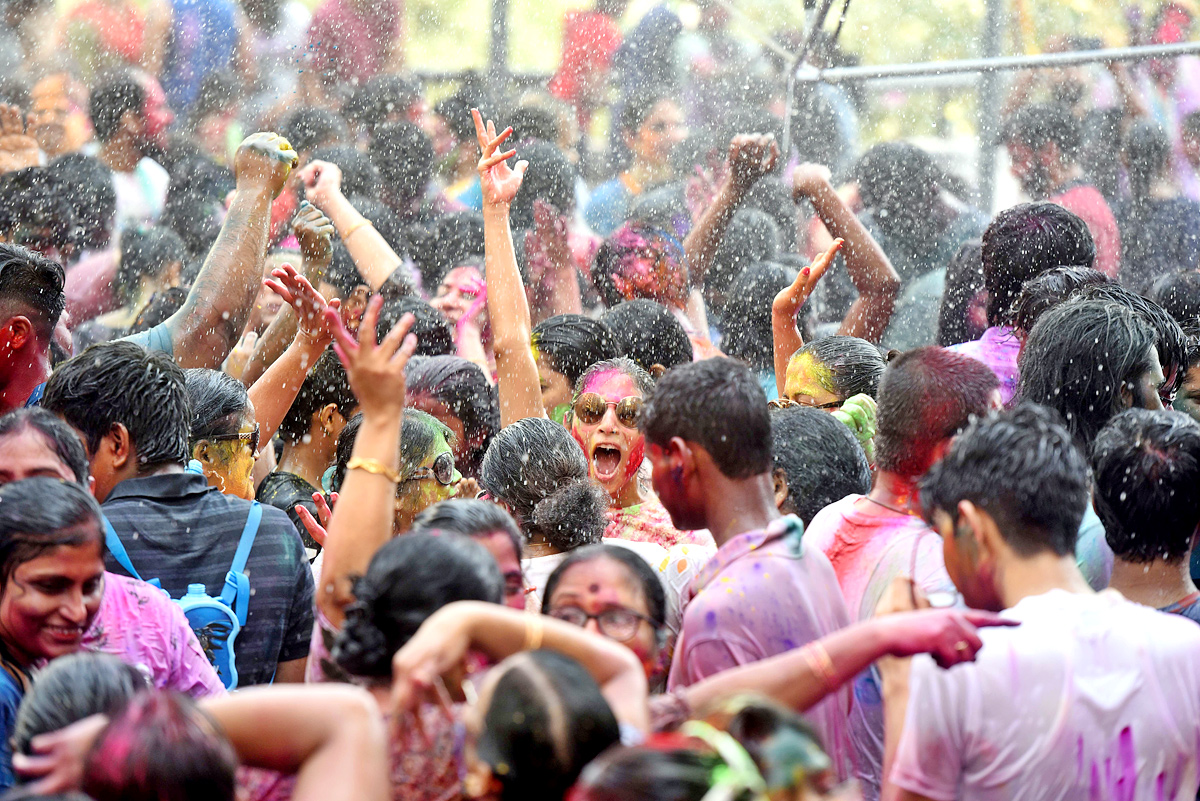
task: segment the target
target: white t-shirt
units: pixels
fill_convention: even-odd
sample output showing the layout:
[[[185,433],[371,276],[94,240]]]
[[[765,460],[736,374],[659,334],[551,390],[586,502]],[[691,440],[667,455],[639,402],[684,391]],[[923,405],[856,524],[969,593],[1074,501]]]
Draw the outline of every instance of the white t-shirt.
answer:
[[[1200,742],[1200,628],[1192,621],[1129,602],[1113,591],[1086,596],[1057,590],[1024,599],[1003,615],[1022,622],[1019,627],[981,629],[984,645],[976,662],[941,671],[927,655],[913,659],[907,715],[891,780],[900,787],[938,801],[1121,801],[1125,799],[1195,799]]]
[[[113,180],[116,197],[116,227],[118,231],[137,225],[156,222],[163,211],[170,180],[167,171],[153,159],[144,156],[132,172],[113,172]]]

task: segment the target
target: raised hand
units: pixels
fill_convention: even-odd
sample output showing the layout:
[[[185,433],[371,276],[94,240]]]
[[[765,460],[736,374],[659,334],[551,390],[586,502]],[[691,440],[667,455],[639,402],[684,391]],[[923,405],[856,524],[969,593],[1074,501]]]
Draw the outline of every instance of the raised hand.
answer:
[[[292,224],[293,231],[297,238],[305,264],[323,268],[329,265],[332,255],[332,237],[335,231],[333,223],[322,211],[307,200],[303,200]]]
[[[78,721],[60,730],[34,737],[30,742],[31,755],[13,754],[13,768],[26,782],[25,789],[36,795],[56,795],[80,788],[86,759],[96,739],[110,721],[106,715],[94,715]]]
[[[877,406],[875,400],[865,393],[861,393],[846,400],[839,409],[833,410],[831,414],[849,428],[862,447],[871,466],[875,464],[873,440],[876,433],[877,417]]]
[[[822,187],[831,184],[832,174],[829,168],[815,163],[804,163],[797,166],[792,172],[793,199],[796,203],[803,198],[810,197]]]
[[[773,135],[746,134],[734,137],[731,142],[728,155],[729,179],[738,190],[745,193],[759,180],[774,169],[779,156],[779,149]]]
[[[802,269],[793,284],[778,293],[773,302],[772,308],[775,314],[788,315],[793,318],[811,294],[820,279],[832,263],[836,255],[845,242],[839,238],[834,240],[830,247],[809,266]]]
[[[258,132],[244,139],[235,154],[234,171],[237,188],[261,187],[270,190],[272,197],[278,195],[292,170],[298,162],[298,155],[286,139],[274,133]]]
[[[397,718],[406,713],[418,716],[421,703],[431,700],[449,700],[441,697],[447,687],[460,688],[466,673],[466,660],[471,643],[467,615],[462,614],[462,609],[451,606],[439,610],[422,624],[415,635],[394,655],[392,665],[392,713]]]
[[[298,327],[297,336],[302,338],[315,349],[324,350],[332,341],[334,328],[325,312],[328,308],[336,312],[341,302],[337,297],[328,302],[291,264],[284,264],[272,271],[273,279],[265,279],[264,284],[295,309]]]
[[[304,186],[306,198],[317,207],[323,209],[327,208],[330,200],[341,195],[342,173],[339,167],[333,163],[322,161],[312,161],[297,174]]]
[[[480,175],[481,187],[485,206],[507,205],[511,203],[520,187],[528,162],[519,161],[514,170],[507,165],[507,160],[516,155],[516,149],[501,152],[497,152],[502,144],[513,134],[511,126],[497,135],[494,124],[490,119],[485,125],[478,109],[472,109],[472,115],[476,130],[481,153],[477,168]]]
[[[12,105],[0,104],[0,174],[39,165],[40,153],[38,144],[34,137],[26,133],[25,125],[20,109]]]
[[[351,387],[359,401],[364,418],[397,417],[403,413],[406,385],[404,369],[417,347],[417,337],[409,333],[415,321],[413,314],[405,314],[379,344],[376,340],[376,327],[383,300],[382,296],[376,295],[370,299],[358,330],[360,340],[356,340],[343,324],[336,308],[326,307],[325,315],[333,329],[334,340],[333,346],[346,369]]]
[[[314,518],[307,508],[298,504],[293,508],[313,540],[323,548],[326,542],[329,523],[332,517],[332,506],[337,504],[338,492],[330,493],[330,500],[327,504],[324,494],[317,492],[312,494],[312,499],[317,508],[318,518]]]

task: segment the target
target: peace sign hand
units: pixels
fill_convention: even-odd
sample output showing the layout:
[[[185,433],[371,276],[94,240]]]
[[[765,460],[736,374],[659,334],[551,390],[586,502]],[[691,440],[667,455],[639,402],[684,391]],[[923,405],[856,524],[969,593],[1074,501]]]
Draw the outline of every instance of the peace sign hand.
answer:
[[[478,163],[483,199],[486,206],[498,206],[510,204],[520,188],[528,163],[520,160],[513,170],[508,165],[506,161],[516,155],[516,150],[512,149],[504,152],[497,152],[501,145],[512,136],[513,130],[509,127],[497,135],[493,121],[489,120],[485,125],[478,109],[471,109],[481,151],[481,157]]]

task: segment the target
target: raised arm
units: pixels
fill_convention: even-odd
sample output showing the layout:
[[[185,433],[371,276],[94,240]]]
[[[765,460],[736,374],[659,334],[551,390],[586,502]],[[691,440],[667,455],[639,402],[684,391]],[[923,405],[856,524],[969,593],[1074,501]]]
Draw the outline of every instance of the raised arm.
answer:
[[[393,706],[395,710],[411,709],[427,696],[441,676],[458,674],[469,649],[480,650],[498,662],[523,650],[541,648],[555,651],[577,660],[596,681],[618,720],[645,732],[648,726],[647,686],[644,670],[635,655],[625,646],[556,619],[515,610],[497,604],[463,601],[447,605],[426,620],[408,643],[393,658]]]
[[[298,319],[298,330],[292,342],[284,352],[248,390],[260,429],[260,442],[269,443],[291,407],[309,371],[332,340],[332,329],[325,313],[327,308],[338,309],[340,304],[338,299],[327,302],[293,266],[286,264],[272,271],[274,278],[264,283],[283,298]]]
[[[172,343],[174,359],[183,367],[218,368],[240,337],[260,286],[263,259],[267,245],[271,202],[281,189],[297,158],[289,142],[275,134],[257,133],[245,139],[237,151],[235,162],[236,191],[221,230],[181,308],[164,323]]]
[[[332,222],[318,209],[307,201],[302,201],[291,227],[300,245],[302,261],[301,274],[315,287],[319,285],[331,262],[332,256],[331,238],[334,231]],[[285,305],[263,334],[241,374],[241,382],[249,386],[259,379],[265,370],[281,356],[295,337],[298,329],[295,311],[290,305]]]
[[[338,166],[328,162],[312,161],[298,174],[305,187],[307,199],[322,211],[331,220],[361,275],[373,291],[377,291],[397,268],[407,271],[401,258],[367,219],[350,202],[341,191],[342,172]]]
[[[524,418],[545,416],[537,368],[531,348],[531,315],[516,260],[509,220],[509,208],[521,184],[527,162],[518,162],[512,170],[506,161],[517,153],[514,149],[502,153],[499,148],[512,134],[511,127],[497,135],[491,120],[485,125],[477,109],[472,112],[482,156],[478,165],[482,189],[485,242],[485,269],[487,288],[487,305],[493,341],[502,427]]]
[[[793,199],[807,198],[832,236],[845,240],[844,255],[847,272],[858,292],[858,297],[843,320],[839,334],[859,337],[876,344],[885,331],[893,313],[901,282],[885,253],[857,217],[844,202],[830,183],[828,170],[820,165],[802,163],[793,173]]]
[[[772,304],[773,354],[778,396],[784,397],[788,364],[793,354],[805,344],[796,323],[796,315],[806,301],[842,246],[844,240],[836,239],[827,250],[808,267],[803,268],[792,285],[778,293]]]
[[[345,366],[349,382],[359,402],[363,417],[336,507],[329,523],[322,571],[315,595],[317,609],[337,628],[344,622],[344,610],[354,599],[352,577],[363,575],[376,551],[392,537],[395,493],[399,475],[399,452],[406,386],[404,369],[416,347],[416,337],[408,334],[415,320],[411,314],[405,315],[377,346],[375,331],[383,298],[377,295],[370,300],[359,329],[360,342],[355,342],[333,309],[325,312],[334,328],[334,347]]]

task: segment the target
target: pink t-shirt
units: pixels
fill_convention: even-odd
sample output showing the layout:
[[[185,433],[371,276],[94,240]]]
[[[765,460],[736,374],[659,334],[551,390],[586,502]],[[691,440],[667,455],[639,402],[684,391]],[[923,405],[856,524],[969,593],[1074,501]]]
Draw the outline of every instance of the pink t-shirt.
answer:
[[[158,689],[170,689],[198,698],[225,694],[225,689],[212,665],[206,657],[181,608],[161,591],[144,582],[106,572],[104,593],[99,610],[83,641],[84,649],[113,655],[147,672]]]
[[[1093,266],[1113,280],[1117,279],[1121,262],[1121,240],[1116,220],[1104,196],[1093,185],[1082,183],[1072,184],[1059,194],[1052,196],[1049,200],[1060,205],[1080,217],[1086,224],[1095,242],[1095,261]]]
[[[838,631],[850,622],[829,560],[803,538],[803,524],[793,515],[773,521],[766,529],[743,533],[726,542],[699,573],[686,594],[682,630],[668,682],[668,691],[694,684],[707,676],[786,652]],[[806,713],[806,718],[816,728],[840,778],[848,778],[852,772],[847,721],[852,702],[848,687],[831,694]]]
[[[1002,404],[1007,405],[1015,395],[1019,378],[1018,360],[1020,349],[1020,341],[1009,327],[994,326],[987,329],[978,340],[971,341],[949,346],[948,350],[954,351],[975,359],[990,368],[999,380]]]
[[[326,0],[314,13],[309,33],[308,47],[314,56],[310,68],[320,72],[331,71],[339,82],[364,83],[385,70],[393,42],[400,36],[403,6],[393,0]]]
[[[805,541],[828,556],[836,574],[853,622],[871,618],[880,599],[897,576],[912,576],[914,547],[916,551],[915,582],[928,594],[956,597],[955,587],[945,570],[941,538],[919,518],[894,512],[862,499],[861,495],[852,495],[825,508],[814,517],[805,534]],[[866,801],[878,800],[882,778],[884,747],[884,721],[880,678],[873,669],[867,669],[854,681],[854,706],[850,713],[849,728],[856,772]]]
[[[1057,589],[1022,600],[1002,615],[1021,623],[1017,627],[980,629],[983,646],[974,662],[942,670],[926,655],[912,659],[907,712],[890,781],[903,789],[937,801],[1097,801],[1195,799],[1200,778],[1200,629],[1192,621],[1129,602],[1112,590],[1096,594],[1076,594]]]

